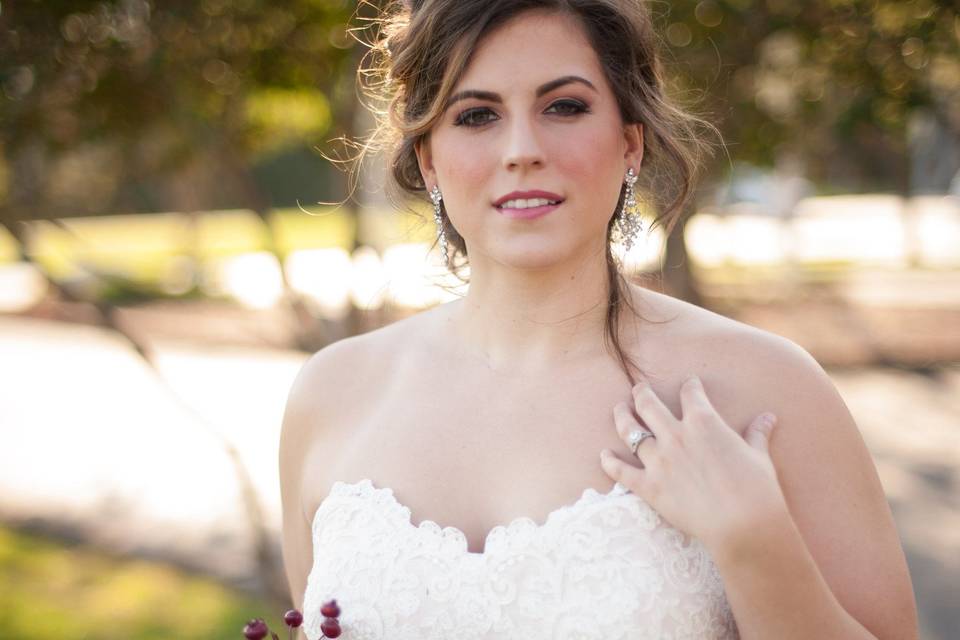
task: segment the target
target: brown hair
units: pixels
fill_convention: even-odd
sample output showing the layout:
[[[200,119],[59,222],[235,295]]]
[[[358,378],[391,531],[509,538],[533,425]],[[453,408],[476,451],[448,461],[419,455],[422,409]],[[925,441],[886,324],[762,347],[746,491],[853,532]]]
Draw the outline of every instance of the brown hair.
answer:
[[[645,0],[388,0],[382,12],[372,22],[377,30],[370,42],[360,40],[369,47],[358,72],[363,93],[383,105],[365,104],[377,117],[377,127],[362,146],[357,162],[368,152],[386,149],[391,154],[387,194],[400,203],[412,195],[426,201],[426,190],[414,148],[427,135],[442,115],[443,106],[466,68],[471,54],[485,34],[522,12],[535,9],[559,11],[579,18],[614,91],[623,123],[642,123],[644,152],[636,194],[655,214],[654,225],[665,225],[667,235],[673,230],[690,198],[702,154],[713,149],[698,134],[699,129],[717,132],[710,123],[675,106],[665,94],[665,80],[659,53],[660,44]],[[615,217],[612,212],[607,231],[606,259],[609,289],[604,340],[607,347],[612,343],[617,359],[632,385],[636,382],[627,364],[635,366],[620,345],[619,314],[623,303],[637,313],[626,293],[628,285],[610,248]],[[465,283],[461,271],[468,258],[465,242],[443,214],[453,274]],[[622,186],[615,212],[622,206],[625,190]]]

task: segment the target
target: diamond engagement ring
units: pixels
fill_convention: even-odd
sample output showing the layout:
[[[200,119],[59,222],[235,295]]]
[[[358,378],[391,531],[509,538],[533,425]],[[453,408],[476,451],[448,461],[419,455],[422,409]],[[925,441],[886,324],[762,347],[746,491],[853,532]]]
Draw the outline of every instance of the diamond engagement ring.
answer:
[[[634,456],[637,457],[637,451],[639,446],[645,438],[650,437],[655,438],[656,436],[652,432],[640,430],[632,430],[628,437],[629,444]]]

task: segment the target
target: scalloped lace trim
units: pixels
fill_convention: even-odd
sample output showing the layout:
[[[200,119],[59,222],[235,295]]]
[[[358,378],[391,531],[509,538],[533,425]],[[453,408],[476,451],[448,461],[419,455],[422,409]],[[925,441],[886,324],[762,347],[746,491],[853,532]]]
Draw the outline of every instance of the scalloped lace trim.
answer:
[[[483,552],[469,552],[466,536],[455,526],[442,527],[430,519],[413,526],[411,510],[397,500],[391,488],[378,488],[369,478],[352,483],[337,481],[317,509],[312,525],[314,559],[304,595],[304,633],[309,640],[321,638],[319,606],[332,597],[341,605],[342,640],[735,640],[739,637],[718,570],[702,544],[669,525],[647,503],[618,483],[606,494],[588,487],[576,501],[553,510],[540,525],[524,516],[494,527],[487,535]]]
[[[569,514],[567,513],[612,497],[627,494],[636,495],[617,481],[610,490],[605,493],[591,487],[585,488],[580,497],[573,502],[559,507],[548,513],[544,522],[539,524],[529,516],[518,516],[508,523],[495,525],[485,537],[484,550],[479,552],[469,551],[469,544],[466,534],[458,527],[450,525],[444,526],[427,518],[417,525],[413,525],[411,509],[398,501],[392,488],[376,486],[370,478],[364,478],[356,482],[335,481],[326,499],[321,502],[314,517],[313,527],[316,531],[318,516],[326,503],[332,498],[360,498],[368,500],[394,514],[412,529],[422,531],[432,536],[449,540],[461,547],[460,551],[471,556],[482,556],[492,552],[491,543],[502,542],[503,538],[514,532],[545,529]],[[660,517],[638,496],[636,498],[658,522]]]

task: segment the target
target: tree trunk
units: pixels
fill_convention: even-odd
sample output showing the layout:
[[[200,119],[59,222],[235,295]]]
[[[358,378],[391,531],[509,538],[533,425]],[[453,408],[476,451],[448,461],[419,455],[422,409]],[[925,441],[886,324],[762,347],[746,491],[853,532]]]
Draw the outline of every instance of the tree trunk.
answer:
[[[667,238],[665,253],[663,263],[663,280],[665,291],[670,295],[699,306],[703,306],[703,300],[698,287],[695,276],[691,267],[685,241],[685,228],[693,212],[692,207],[684,212]]]

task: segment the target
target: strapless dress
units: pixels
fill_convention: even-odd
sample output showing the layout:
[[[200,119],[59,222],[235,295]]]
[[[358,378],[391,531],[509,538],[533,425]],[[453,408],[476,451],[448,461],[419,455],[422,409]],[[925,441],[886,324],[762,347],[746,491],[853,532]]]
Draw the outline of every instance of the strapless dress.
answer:
[[[495,527],[487,535],[483,552],[470,552],[463,531],[427,520],[413,526],[410,509],[396,500],[393,490],[365,479],[352,483],[337,481],[318,508],[312,522],[313,562],[303,598],[304,632],[308,640],[322,639],[320,606],[334,597],[340,607],[341,640],[587,640],[733,640],[739,637],[720,574],[704,545],[671,526],[646,502],[617,482],[607,494],[588,487],[575,502],[553,510],[542,525],[525,516]]]

